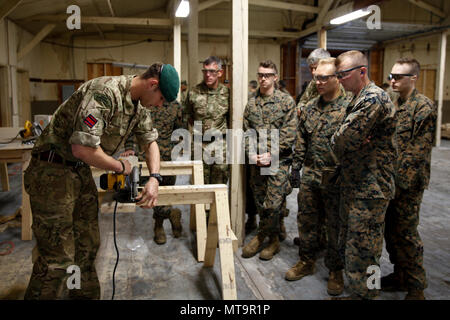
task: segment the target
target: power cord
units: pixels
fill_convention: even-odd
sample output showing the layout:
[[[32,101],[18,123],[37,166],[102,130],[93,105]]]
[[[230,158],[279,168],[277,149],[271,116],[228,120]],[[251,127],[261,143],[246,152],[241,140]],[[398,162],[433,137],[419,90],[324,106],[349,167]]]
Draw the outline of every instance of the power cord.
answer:
[[[114,244],[116,251],[116,261],[115,266],[113,271],[112,282],[112,295],[111,300],[114,300],[115,290],[115,275],[116,269],[118,265],[119,259],[119,252],[116,240],[116,211],[118,203],[117,199],[116,201],[113,215],[113,230]]]

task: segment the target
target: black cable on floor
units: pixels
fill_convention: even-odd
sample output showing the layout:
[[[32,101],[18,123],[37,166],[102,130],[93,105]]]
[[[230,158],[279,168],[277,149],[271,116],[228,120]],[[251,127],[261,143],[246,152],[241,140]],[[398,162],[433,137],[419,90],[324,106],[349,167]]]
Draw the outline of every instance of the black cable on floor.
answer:
[[[116,199],[113,216],[113,231],[114,243],[116,251],[116,261],[115,266],[113,272],[112,280],[112,284],[113,290],[111,300],[114,300],[115,290],[115,274],[116,270],[119,260],[119,252],[116,240],[116,211],[118,202]]]

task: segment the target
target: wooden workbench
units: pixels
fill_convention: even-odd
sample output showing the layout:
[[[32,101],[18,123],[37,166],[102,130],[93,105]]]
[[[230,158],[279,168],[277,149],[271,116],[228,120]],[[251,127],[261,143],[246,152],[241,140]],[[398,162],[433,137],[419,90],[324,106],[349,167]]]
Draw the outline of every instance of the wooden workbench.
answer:
[[[25,190],[23,180],[23,173],[28,166],[31,155],[31,151],[34,145],[28,145],[22,144],[22,140],[19,138],[8,144],[0,143],[0,173],[3,191],[9,191],[9,181],[8,176],[7,163],[15,163],[20,162],[22,167],[22,202],[19,210],[22,217],[22,240],[32,240],[32,233],[31,229],[32,219],[29,197]],[[7,142],[14,138],[22,128],[0,127],[0,142]]]

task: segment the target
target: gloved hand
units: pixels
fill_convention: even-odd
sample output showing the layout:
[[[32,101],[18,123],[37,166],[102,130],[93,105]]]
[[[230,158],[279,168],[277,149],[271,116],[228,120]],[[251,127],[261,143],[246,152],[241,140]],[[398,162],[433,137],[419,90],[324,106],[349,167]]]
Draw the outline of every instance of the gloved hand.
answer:
[[[290,183],[292,188],[299,188],[300,184],[300,170],[296,169],[291,169],[290,179]]]

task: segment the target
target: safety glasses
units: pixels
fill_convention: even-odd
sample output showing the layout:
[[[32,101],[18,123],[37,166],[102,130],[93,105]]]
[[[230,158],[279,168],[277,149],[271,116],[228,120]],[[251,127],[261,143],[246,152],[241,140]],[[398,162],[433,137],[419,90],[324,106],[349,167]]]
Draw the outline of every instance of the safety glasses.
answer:
[[[212,69],[202,69],[202,72],[205,74],[213,74],[213,75],[217,74],[220,70]]]
[[[322,83],[328,82],[327,81],[331,78],[337,76],[334,74],[332,75],[314,75],[313,78],[314,81],[318,81]]]
[[[275,73],[257,73],[257,77],[261,79],[263,78],[267,79],[271,77],[275,76]]]
[[[365,65],[360,65],[349,69],[343,70],[335,73],[338,79],[348,78],[347,77],[349,76],[350,72],[356,69],[358,69],[364,67],[368,67]]]
[[[400,80],[405,76],[414,76],[414,74],[396,74],[390,73],[388,77],[387,78],[389,81],[394,80],[396,81]]]

